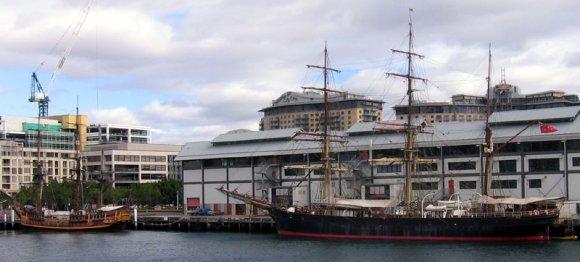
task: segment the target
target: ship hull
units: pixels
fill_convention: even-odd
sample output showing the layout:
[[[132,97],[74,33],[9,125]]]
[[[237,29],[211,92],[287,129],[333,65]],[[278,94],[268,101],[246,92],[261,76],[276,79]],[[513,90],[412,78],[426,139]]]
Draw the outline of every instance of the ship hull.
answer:
[[[49,231],[112,231],[123,230],[128,222],[131,220],[131,212],[127,209],[120,209],[102,212],[89,212],[82,214],[72,214],[68,216],[38,216],[33,213],[30,213],[20,208],[15,208],[16,212],[20,218],[21,222],[20,222],[22,229]]]
[[[428,218],[396,217],[382,218],[358,217],[330,216],[288,212],[284,210],[274,209],[269,212],[276,222],[279,235],[287,236],[341,239],[358,239],[409,240],[454,241],[538,241],[549,240],[548,228],[557,218],[558,214],[548,214],[535,216],[507,217],[473,217],[451,218]]]
[[[47,222],[29,223],[21,223],[21,227],[26,230],[35,231],[62,231],[66,232],[79,231],[119,231],[125,229],[127,222],[118,222],[107,224],[86,224],[64,223],[53,223],[53,221],[45,221]]]

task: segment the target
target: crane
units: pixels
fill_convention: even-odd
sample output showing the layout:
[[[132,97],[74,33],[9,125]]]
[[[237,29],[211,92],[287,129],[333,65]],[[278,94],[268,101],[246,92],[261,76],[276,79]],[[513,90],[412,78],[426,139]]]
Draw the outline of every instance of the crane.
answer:
[[[71,51],[77,37],[84,23],[91,8],[92,2],[95,0],[89,0],[80,12],[75,24],[73,23],[60,38],[55,47],[59,45],[63,41],[67,41],[67,42],[59,61],[56,66],[46,89],[43,88],[37,76],[36,72],[44,65],[45,61],[41,62],[37,69],[32,73],[31,94],[28,102],[37,102],[39,109],[38,113],[40,117],[47,117],[48,115],[49,102],[50,100],[48,95],[66,60]],[[72,27],[70,34],[67,34],[71,28]]]

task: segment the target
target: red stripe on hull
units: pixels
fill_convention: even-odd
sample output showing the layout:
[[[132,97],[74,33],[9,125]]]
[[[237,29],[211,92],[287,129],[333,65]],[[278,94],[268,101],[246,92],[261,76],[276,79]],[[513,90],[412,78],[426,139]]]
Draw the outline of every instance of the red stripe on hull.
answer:
[[[540,235],[530,236],[506,237],[448,237],[426,236],[373,236],[351,235],[325,234],[295,232],[282,230],[278,230],[278,234],[283,236],[300,237],[325,238],[330,239],[352,239],[375,240],[412,240],[435,241],[544,241],[549,240],[549,236]]]

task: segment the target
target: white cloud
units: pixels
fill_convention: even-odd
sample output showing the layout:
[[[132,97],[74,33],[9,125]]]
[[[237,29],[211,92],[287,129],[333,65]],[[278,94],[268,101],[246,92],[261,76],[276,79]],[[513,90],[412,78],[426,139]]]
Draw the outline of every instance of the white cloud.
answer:
[[[149,123],[143,123],[139,121],[135,113],[123,107],[120,107],[112,109],[90,110],[88,114],[91,124],[117,124],[132,125],[149,126]]]
[[[579,90],[580,76],[578,69],[580,62],[578,15],[580,4],[571,0],[548,3],[519,0],[509,2],[496,0],[481,2],[443,0],[439,1],[318,1],[296,0],[280,2],[264,1],[231,1],[129,0],[125,1],[99,0],[94,5],[57,82],[51,114],[74,106],[61,104],[76,99],[64,97],[66,93],[87,95],[96,93],[98,87],[102,93],[100,109],[87,109],[93,123],[122,123],[151,126],[158,142],[182,143],[200,139],[208,140],[228,130],[240,128],[257,129],[260,115],[257,111],[267,106],[285,91],[299,91],[301,85],[314,85],[316,77],[306,69],[306,64],[321,64],[324,42],[328,44],[332,65],[345,72],[338,81],[338,88],[384,100],[386,110],[403,100],[405,87],[399,79],[385,77],[385,73],[404,69],[404,58],[391,53],[390,48],[405,50],[409,5],[414,8],[415,50],[427,57],[416,64],[416,73],[431,80],[427,86],[417,86],[427,92],[417,92],[417,100],[449,101],[450,96],[457,93],[484,95],[487,70],[487,45],[491,41],[493,50],[494,79],[499,82],[501,67],[505,67],[507,81],[521,87],[524,94],[554,89],[575,93]],[[0,67],[27,71],[24,78],[42,61],[46,60],[45,73],[52,71],[60,53],[49,56],[49,52],[83,4],[77,1],[14,1],[0,0],[3,21],[0,25]],[[27,91],[17,94],[28,81],[19,79],[7,83],[0,79],[0,91],[5,101],[19,101],[19,97],[4,98],[12,94],[25,97]],[[0,105],[0,110],[7,112],[18,106],[11,102],[9,107]],[[127,96],[124,100],[107,98]]]

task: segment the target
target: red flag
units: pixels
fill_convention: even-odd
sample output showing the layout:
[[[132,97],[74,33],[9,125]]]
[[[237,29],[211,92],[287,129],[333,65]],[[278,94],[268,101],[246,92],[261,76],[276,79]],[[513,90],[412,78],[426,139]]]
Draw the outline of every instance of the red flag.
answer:
[[[554,126],[540,122],[540,132],[543,133],[550,133],[558,131]]]

